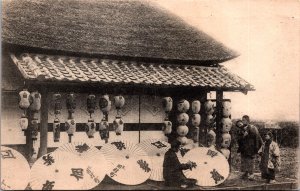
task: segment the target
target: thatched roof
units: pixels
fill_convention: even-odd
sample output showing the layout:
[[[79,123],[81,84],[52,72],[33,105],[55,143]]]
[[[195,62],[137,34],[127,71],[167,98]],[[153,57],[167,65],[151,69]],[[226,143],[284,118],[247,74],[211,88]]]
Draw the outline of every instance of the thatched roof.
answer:
[[[206,61],[222,62],[233,58],[237,56],[235,52],[227,48],[204,33],[190,26],[179,18],[161,9],[146,2],[140,1],[84,0],[23,0],[19,1],[15,0],[7,0],[3,2],[2,11],[2,41],[9,44],[20,45],[50,50],[55,50],[95,55],[112,55],[128,57],[149,58],[155,58],[171,60],[184,60],[202,62]]]

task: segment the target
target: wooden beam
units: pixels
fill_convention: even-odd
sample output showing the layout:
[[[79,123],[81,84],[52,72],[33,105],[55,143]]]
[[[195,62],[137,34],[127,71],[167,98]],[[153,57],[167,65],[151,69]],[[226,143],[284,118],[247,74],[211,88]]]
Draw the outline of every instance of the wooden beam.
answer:
[[[223,95],[223,91],[216,91],[216,148],[219,149],[221,148],[222,131],[222,126],[221,122],[222,116],[222,107]]]
[[[43,89],[45,90],[41,90],[41,103],[40,120],[41,118],[40,127],[40,146],[38,154],[38,157],[40,157],[43,155],[47,154],[47,147],[48,129],[48,112],[49,108],[48,99],[48,94],[47,90]]]

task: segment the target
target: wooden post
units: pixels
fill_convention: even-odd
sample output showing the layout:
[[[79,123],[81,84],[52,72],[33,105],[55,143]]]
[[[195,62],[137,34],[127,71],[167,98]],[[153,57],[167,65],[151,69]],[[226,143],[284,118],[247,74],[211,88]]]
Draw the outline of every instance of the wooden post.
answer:
[[[43,155],[47,154],[47,147],[48,129],[48,108],[49,110],[48,101],[48,92],[45,90],[44,89],[41,93],[41,107],[40,120],[41,118],[40,125],[40,146],[38,154],[38,158],[42,156]]]
[[[216,148],[219,149],[221,148],[222,130],[222,126],[221,122],[222,118],[222,107],[223,95],[223,91],[218,90],[217,92],[216,90]]]

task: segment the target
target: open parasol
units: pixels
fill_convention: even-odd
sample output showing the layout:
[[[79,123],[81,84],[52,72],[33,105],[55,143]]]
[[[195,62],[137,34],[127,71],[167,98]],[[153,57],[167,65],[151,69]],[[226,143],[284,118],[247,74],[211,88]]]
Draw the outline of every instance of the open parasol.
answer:
[[[166,152],[170,149],[170,144],[164,141],[156,139],[148,139],[144,141],[143,141],[140,143],[139,144],[140,147],[144,149],[150,158],[152,162],[152,166],[150,178],[151,180],[160,181],[164,181],[163,176],[163,166],[164,156]]]
[[[228,162],[224,156],[219,152],[214,149],[210,148],[203,147],[199,147],[193,149],[189,151],[181,158],[179,158],[180,162],[183,163],[191,162],[196,164],[196,167],[191,170],[185,170],[184,173],[186,177],[191,178],[197,179],[197,184],[200,186],[215,186],[220,184],[226,180],[229,175],[229,166]]]
[[[101,151],[107,160],[111,165],[110,171],[107,175],[114,180],[120,183],[127,185],[137,185],[142,183],[146,181],[150,177],[152,168],[151,167],[151,161],[149,157],[145,151],[140,147],[138,145],[126,140],[114,140],[102,146]]]
[[[108,169],[106,161],[103,155],[94,147],[85,143],[70,143],[63,146],[55,151],[56,152],[49,153],[43,156],[35,162],[32,168],[31,177],[31,187],[34,189],[56,189],[60,190],[69,189],[73,189],[84,190],[91,189],[99,184],[103,179]]]
[[[1,147],[1,189],[4,190],[24,190],[28,184],[30,175],[30,167],[27,161],[23,155],[17,151],[8,147],[2,146]]]

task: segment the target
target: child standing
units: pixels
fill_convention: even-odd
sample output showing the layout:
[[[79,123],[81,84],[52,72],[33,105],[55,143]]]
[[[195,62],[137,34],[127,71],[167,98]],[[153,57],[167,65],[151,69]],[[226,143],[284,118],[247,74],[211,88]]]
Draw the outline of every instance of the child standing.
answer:
[[[265,139],[265,141],[261,148],[260,148],[258,152],[261,157],[260,167],[262,178],[267,180],[268,183],[275,183],[275,171],[279,170],[280,164],[280,151],[278,146],[276,142],[273,141],[273,136],[271,132],[270,131],[266,133],[264,137]]]

